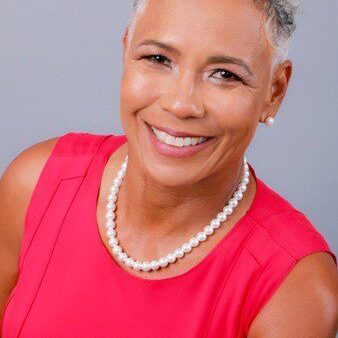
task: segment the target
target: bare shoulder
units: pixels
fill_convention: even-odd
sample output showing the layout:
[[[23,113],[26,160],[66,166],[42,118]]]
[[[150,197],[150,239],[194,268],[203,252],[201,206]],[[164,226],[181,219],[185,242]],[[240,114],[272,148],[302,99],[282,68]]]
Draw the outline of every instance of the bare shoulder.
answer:
[[[3,174],[0,179],[0,282],[0,315],[7,298],[17,281],[17,269],[19,252],[24,229],[24,219],[31,195],[36,185],[41,172],[59,137],[55,137],[32,145],[20,152],[10,163]]]
[[[27,205],[40,174],[54,146],[58,139],[58,136],[29,146],[17,155],[8,166],[0,180],[0,199],[4,202],[0,204],[0,230],[1,232],[0,241],[4,241],[3,245],[10,247],[14,251],[18,251],[19,245],[19,240],[23,231],[23,217],[25,213]]]
[[[329,253],[325,252],[316,252],[306,256],[299,260],[279,287],[255,318],[250,327],[248,335],[249,338],[285,338],[292,337],[335,338],[338,324],[338,272],[337,267]]]

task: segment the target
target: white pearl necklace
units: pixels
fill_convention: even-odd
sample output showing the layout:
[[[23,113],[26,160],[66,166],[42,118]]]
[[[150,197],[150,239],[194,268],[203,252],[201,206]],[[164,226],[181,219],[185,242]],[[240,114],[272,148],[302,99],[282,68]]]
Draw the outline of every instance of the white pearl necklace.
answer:
[[[238,201],[243,198],[243,194],[247,189],[247,185],[249,182],[250,171],[247,162],[246,157],[244,157],[244,167],[241,181],[239,184],[237,189],[229,200],[227,204],[219,214],[200,232],[194,237],[172,252],[161,258],[150,262],[146,261],[142,262],[129,257],[122,249],[118,242],[116,235],[115,211],[118,192],[126,171],[128,159],[128,155],[127,155],[118,172],[117,176],[114,180],[107,198],[106,211],[106,225],[107,231],[106,233],[109,239],[108,243],[112,249],[112,253],[117,256],[118,260],[124,263],[127,267],[132,268],[137,271],[148,271],[166,267],[170,264],[175,262],[177,259],[182,258],[189,253],[209,236],[226,221],[227,217],[232,214],[234,209],[238,205]]]

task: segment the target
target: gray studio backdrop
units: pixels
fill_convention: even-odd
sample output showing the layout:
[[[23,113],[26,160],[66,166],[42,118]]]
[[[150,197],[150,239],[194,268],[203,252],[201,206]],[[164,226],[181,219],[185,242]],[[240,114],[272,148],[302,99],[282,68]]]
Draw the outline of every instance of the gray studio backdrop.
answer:
[[[0,0],[0,175],[20,151],[32,144],[70,131],[119,134],[123,132],[119,117],[119,89],[122,66],[122,48],[121,39],[132,0],[71,1],[59,0]],[[270,128],[260,125],[248,153],[249,162],[253,165],[258,176],[279,193],[304,212],[326,238],[331,248],[338,253],[337,152],[338,117],[337,24],[338,1],[334,0],[304,0],[298,16],[298,26],[289,56],[294,62],[293,78],[274,125]]]

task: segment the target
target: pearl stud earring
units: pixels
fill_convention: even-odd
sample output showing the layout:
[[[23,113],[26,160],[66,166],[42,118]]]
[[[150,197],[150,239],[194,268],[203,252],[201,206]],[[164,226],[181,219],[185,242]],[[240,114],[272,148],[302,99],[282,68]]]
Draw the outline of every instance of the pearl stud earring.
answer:
[[[271,126],[274,122],[274,118],[272,117],[267,117],[264,123],[267,125],[265,126]]]

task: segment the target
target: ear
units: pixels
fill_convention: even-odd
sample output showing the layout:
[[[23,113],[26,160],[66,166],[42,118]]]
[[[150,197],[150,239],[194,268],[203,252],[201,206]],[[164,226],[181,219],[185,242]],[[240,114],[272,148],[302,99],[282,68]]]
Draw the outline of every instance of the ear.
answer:
[[[123,48],[123,59],[124,59],[126,51],[128,46],[127,47],[128,38],[129,28],[128,25],[125,29],[124,33],[123,34],[122,40]]]
[[[271,117],[275,117],[284,98],[286,93],[287,89],[292,73],[292,62],[289,60],[287,60],[277,65],[272,78],[270,89],[267,99],[267,106],[260,118],[260,122],[264,123],[266,118],[269,116]]]

